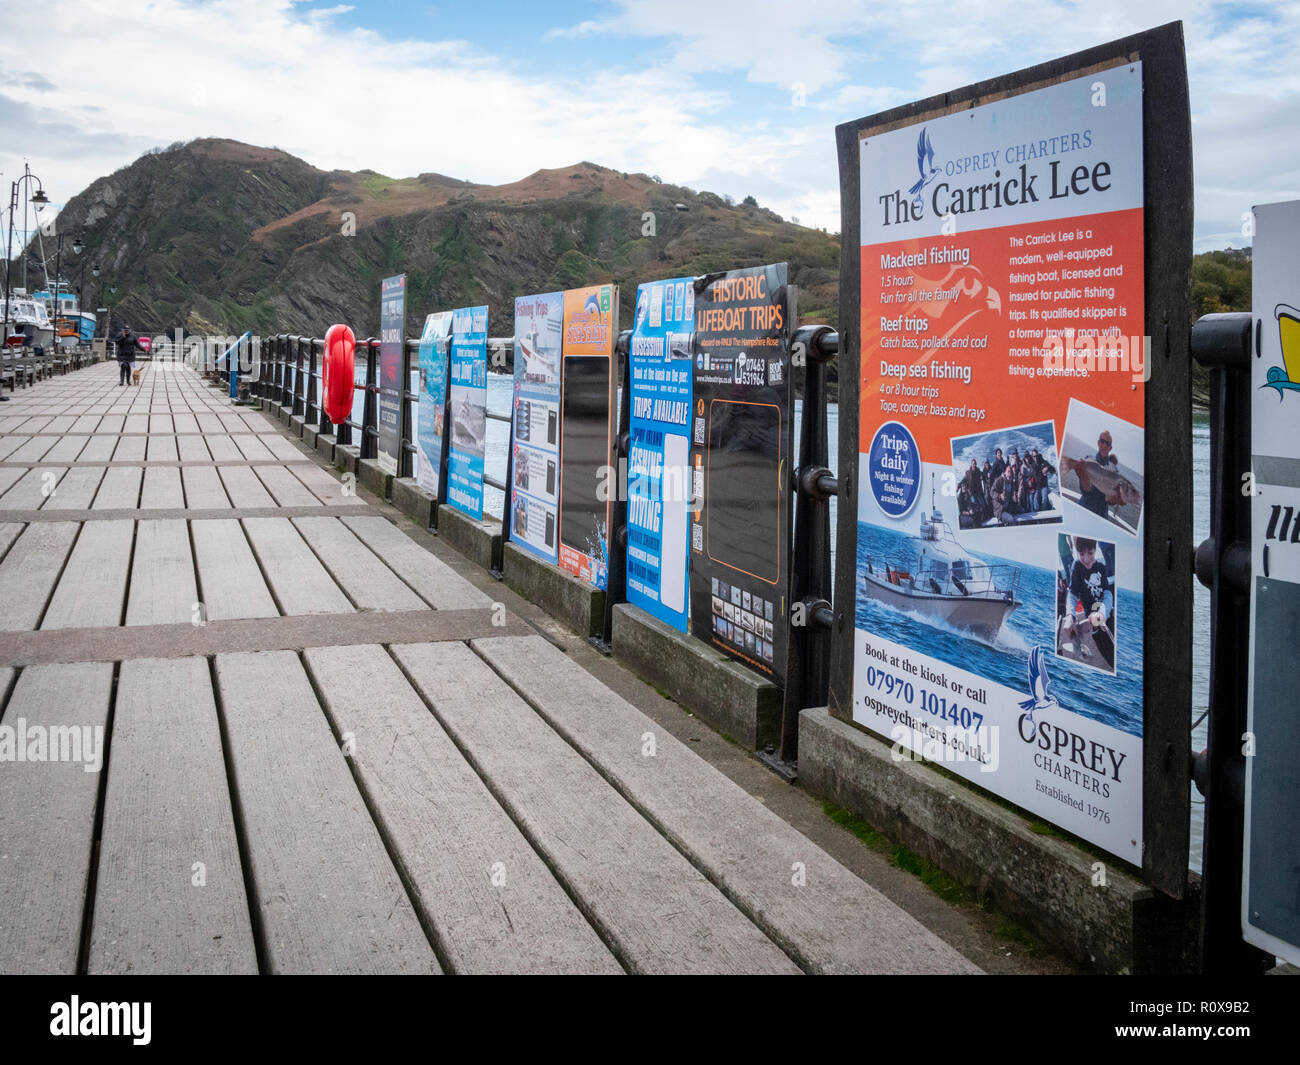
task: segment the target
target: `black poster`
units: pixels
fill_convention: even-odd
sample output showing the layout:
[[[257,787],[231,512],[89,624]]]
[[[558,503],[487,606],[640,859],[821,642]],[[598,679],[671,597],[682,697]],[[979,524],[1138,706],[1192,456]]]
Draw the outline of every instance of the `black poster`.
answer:
[[[694,343],[694,409],[691,456],[694,497],[691,525],[691,633],[763,675],[785,683],[790,545],[791,399],[788,334],[794,311],[785,263],[706,276],[697,282]]]

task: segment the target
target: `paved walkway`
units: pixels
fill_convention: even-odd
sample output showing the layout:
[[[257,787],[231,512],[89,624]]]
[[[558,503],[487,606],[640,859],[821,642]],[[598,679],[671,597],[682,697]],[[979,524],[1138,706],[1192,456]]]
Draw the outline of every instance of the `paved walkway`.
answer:
[[[140,387],[118,388],[116,364],[102,364],[17,392],[0,417],[0,972],[974,972],[969,962],[410,537],[286,439],[266,416],[234,407],[190,370],[145,365]]]

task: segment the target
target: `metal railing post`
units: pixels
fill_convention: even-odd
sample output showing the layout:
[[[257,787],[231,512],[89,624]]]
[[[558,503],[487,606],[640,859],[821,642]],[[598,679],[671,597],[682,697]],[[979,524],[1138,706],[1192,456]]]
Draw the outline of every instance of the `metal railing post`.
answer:
[[[308,350],[308,366],[306,382],[306,393],[304,409],[304,424],[312,424],[315,420],[315,414],[318,398],[316,380],[317,365],[315,344],[313,338],[305,338]]]
[[[319,433],[323,435],[329,435],[334,432],[334,426],[323,406],[323,396],[321,402],[318,421]],[[321,347],[321,354],[320,365],[323,384],[325,353],[323,338],[313,338],[311,342],[314,352],[318,342]]]
[[[362,440],[360,446],[360,458],[375,460],[377,452],[377,399],[378,387],[376,381],[378,341],[372,337],[363,342],[366,348],[367,356],[365,397],[363,407],[363,417]]]

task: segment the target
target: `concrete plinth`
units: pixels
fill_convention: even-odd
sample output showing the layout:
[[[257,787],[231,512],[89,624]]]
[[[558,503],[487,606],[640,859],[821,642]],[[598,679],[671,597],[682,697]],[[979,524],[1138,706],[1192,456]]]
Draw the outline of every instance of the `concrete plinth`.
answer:
[[[393,478],[390,487],[392,504],[423,528],[427,528],[431,525],[437,500],[428,492],[418,486],[414,478]]]
[[[505,583],[524,598],[539,606],[581,635],[599,635],[603,624],[604,592],[541,560],[510,542],[503,547],[503,570]]]
[[[614,606],[612,642],[614,656],[659,690],[666,693],[716,730],[724,733],[752,751],[779,742],[782,707],[781,689],[697,639],[681,633],[629,603]]]
[[[490,517],[477,521],[445,504],[437,510],[437,532],[448,544],[483,568],[498,572],[502,567],[502,525]]]
[[[385,471],[380,465],[378,459],[358,459],[356,474],[361,484],[376,495],[383,499],[388,497],[393,476]]]

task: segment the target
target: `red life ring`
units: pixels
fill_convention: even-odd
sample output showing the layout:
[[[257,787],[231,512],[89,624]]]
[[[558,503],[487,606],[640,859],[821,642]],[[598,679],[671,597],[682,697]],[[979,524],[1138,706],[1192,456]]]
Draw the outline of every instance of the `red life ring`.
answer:
[[[324,394],[323,408],[330,420],[336,424],[342,424],[351,415],[355,382],[355,339],[352,330],[344,324],[335,324],[330,327],[325,335],[322,365],[322,390]]]

